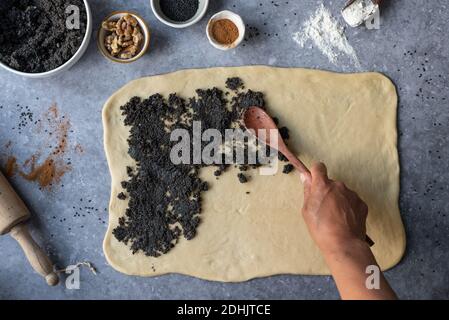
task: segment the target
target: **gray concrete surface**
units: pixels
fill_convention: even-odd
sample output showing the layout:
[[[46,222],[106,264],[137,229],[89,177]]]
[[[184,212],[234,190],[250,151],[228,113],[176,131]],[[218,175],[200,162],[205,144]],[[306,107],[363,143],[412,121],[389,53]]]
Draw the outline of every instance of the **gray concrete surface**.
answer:
[[[51,254],[56,263],[61,267],[84,259],[93,262],[100,272],[96,277],[85,269],[81,269],[81,289],[69,290],[62,285],[51,289],[31,270],[17,244],[9,237],[0,237],[0,299],[75,299],[116,298],[120,299],[249,298],[335,299],[339,296],[331,277],[301,276],[277,276],[236,284],[210,282],[179,275],[171,275],[154,278],[129,277],[115,271],[106,263],[102,250],[102,240],[106,227],[110,180],[102,142],[101,107],[109,95],[132,79],[192,67],[231,66],[254,64],[316,68],[344,72],[359,71],[347,60],[335,66],[315,48],[300,48],[292,39],[292,34],[301,29],[302,22],[312,13],[320,2],[315,0],[289,1],[276,0],[277,7],[267,0],[251,1],[212,0],[207,16],[198,24],[186,30],[176,30],[159,23],[151,12],[148,0],[121,1],[90,0],[96,27],[110,11],[121,9],[137,10],[149,23],[153,32],[150,51],[144,58],[130,65],[114,64],[103,58],[97,49],[94,35],[87,53],[70,71],[54,78],[39,80],[25,79],[0,70],[0,141],[2,160],[10,154],[15,154],[21,164],[43,141],[33,124],[26,125],[19,134],[16,126],[20,119],[19,105],[28,106],[36,119],[54,102],[70,120],[72,127],[68,137],[71,148],[65,157],[71,159],[73,169],[63,177],[62,185],[52,192],[44,191],[16,175],[10,180],[33,210],[31,225],[32,232]],[[382,13],[381,30],[347,29],[346,34],[359,56],[363,70],[383,72],[396,83],[400,95],[399,121],[401,168],[401,208],[407,234],[407,252],[401,263],[386,275],[402,299],[449,299],[448,191],[449,169],[449,112],[448,107],[449,47],[447,33],[449,29],[449,8],[446,0],[389,0]],[[222,9],[231,9],[240,13],[249,25],[259,28],[261,35],[250,39],[242,47],[230,52],[220,52],[209,45],[204,32],[208,17]],[[338,19],[344,0],[324,1]],[[72,149],[78,142],[85,149],[81,155]],[[73,216],[78,207],[82,208],[80,217]],[[9,141],[13,142],[9,148],[4,147]],[[88,211],[84,206],[95,207]]]

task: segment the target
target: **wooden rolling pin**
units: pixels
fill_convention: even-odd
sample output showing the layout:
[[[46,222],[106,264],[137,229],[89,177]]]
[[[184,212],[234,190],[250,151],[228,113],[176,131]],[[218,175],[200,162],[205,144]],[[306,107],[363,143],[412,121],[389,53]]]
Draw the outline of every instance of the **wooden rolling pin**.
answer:
[[[53,270],[53,266],[50,260],[44,252],[32,238],[25,223],[30,217],[30,212],[6,179],[0,171],[0,236],[9,233],[21,246],[27,258],[34,270],[44,277],[48,285],[55,286],[59,281],[58,275]]]

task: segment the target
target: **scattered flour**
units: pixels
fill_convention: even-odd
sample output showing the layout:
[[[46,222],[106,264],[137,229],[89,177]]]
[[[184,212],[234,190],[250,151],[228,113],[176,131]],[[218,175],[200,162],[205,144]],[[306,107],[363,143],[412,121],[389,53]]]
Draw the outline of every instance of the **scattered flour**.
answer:
[[[293,34],[293,39],[302,47],[304,47],[307,41],[311,40],[314,44],[332,63],[337,65],[339,56],[344,55],[350,59],[357,68],[361,68],[361,66],[356,53],[352,46],[349,43],[344,33],[344,29],[332,16],[329,10],[322,4],[321,4],[316,11],[303,25],[303,30]]]

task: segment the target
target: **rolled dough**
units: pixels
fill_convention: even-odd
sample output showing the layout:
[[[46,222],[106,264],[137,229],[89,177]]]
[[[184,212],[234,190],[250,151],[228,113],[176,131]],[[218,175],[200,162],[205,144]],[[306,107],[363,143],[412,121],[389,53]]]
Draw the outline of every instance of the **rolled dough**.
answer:
[[[189,241],[182,238],[176,247],[167,254],[157,258],[148,257],[141,253],[133,254],[125,244],[118,242],[112,234],[127,206],[127,202],[118,199],[117,194],[122,191],[120,182],[127,179],[126,165],[135,165],[127,153],[128,128],[124,126],[119,108],[134,96],[147,97],[155,93],[167,95],[174,92],[186,97],[194,96],[194,89],[216,86],[223,89],[227,77],[238,76],[244,80],[246,88],[261,91],[265,94],[268,110],[290,129],[290,145],[307,165],[319,160],[326,163],[331,177],[343,181],[366,201],[369,207],[367,231],[376,244],[372,249],[383,270],[390,268],[399,263],[405,248],[405,234],[398,206],[399,184],[399,165],[397,147],[397,94],[394,86],[389,79],[379,73],[341,74],[312,70],[251,66],[243,67],[188,70],[135,80],[123,87],[110,97],[103,108],[104,140],[106,154],[112,179],[112,190],[109,208],[109,224],[103,246],[106,258],[113,268],[128,275],[153,276],[169,273],[179,273],[210,280],[233,282],[277,274],[325,275],[330,273],[321,255],[308,233],[300,212],[303,200],[303,191],[296,172],[286,175],[281,173],[282,169],[274,176],[262,176],[252,170],[250,183],[242,184],[238,182],[236,169],[229,170],[217,181],[213,175],[213,168],[204,169],[201,176],[210,183],[211,189],[203,194],[202,222],[194,239]]]

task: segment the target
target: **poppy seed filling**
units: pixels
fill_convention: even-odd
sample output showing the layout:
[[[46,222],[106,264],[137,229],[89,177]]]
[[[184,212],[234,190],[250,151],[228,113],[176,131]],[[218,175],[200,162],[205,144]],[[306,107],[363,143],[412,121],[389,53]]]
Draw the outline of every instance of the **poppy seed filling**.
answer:
[[[197,96],[185,99],[174,93],[170,94],[167,99],[159,94],[154,94],[146,99],[135,97],[121,107],[125,125],[130,127],[130,134],[127,142],[129,146],[128,153],[136,163],[136,168],[126,167],[129,179],[121,183],[124,191],[117,196],[122,200],[128,199],[128,206],[124,216],[119,219],[119,224],[112,232],[117,240],[130,246],[133,253],[141,251],[148,256],[157,257],[170,251],[176,244],[181,236],[189,240],[195,237],[200,220],[202,193],[209,189],[209,184],[199,177],[200,169],[209,165],[203,164],[173,164],[170,158],[170,150],[178,142],[170,140],[171,132],[176,129],[186,129],[192,138],[193,132],[192,122],[200,121],[202,133],[208,129],[217,129],[224,135],[225,130],[239,122],[244,111],[251,106],[265,107],[263,93],[243,89],[243,81],[239,78],[231,78],[226,81],[228,89],[232,90],[232,98],[228,99],[229,94],[215,87],[210,89],[196,89]],[[238,178],[242,183],[247,181],[247,170],[259,167],[261,163],[239,166],[240,171],[245,171],[245,176],[241,173]],[[214,174],[217,178],[230,166],[223,161],[219,164],[211,164],[217,168]],[[243,148],[249,148],[246,143]],[[289,132],[286,128],[281,131]],[[206,145],[207,141],[201,143]]]

